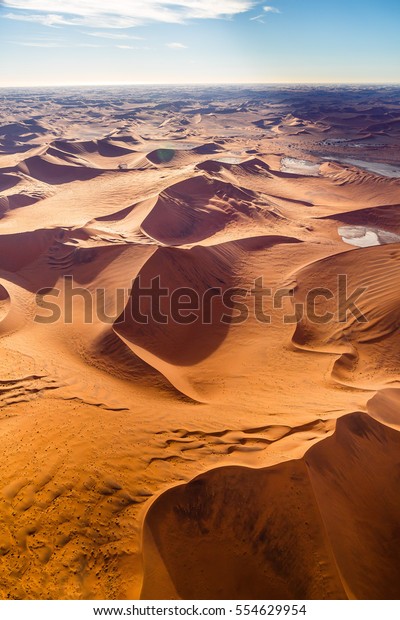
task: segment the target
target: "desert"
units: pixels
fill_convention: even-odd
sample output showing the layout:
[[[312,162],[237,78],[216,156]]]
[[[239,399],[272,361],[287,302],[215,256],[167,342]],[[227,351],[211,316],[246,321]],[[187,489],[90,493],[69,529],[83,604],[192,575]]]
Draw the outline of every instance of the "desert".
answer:
[[[6,599],[398,599],[400,595],[400,290],[400,89],[396,86],[198,86],[123,86],[2,89],[0,103],[0,432],[1,448],[0,515],[0,598]]]

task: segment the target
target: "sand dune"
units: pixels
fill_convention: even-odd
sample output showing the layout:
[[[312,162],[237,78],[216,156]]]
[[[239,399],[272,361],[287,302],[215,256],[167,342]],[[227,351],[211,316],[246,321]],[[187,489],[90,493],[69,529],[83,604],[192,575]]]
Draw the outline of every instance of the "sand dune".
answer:
[[[399,379],[398,362],[399,295],[395,283],[399,277],[400,259],[400,245],[398,243],[362,249],[362,268],[350,253],[340,254],[327,258],[304,269],[297,276],[298,287],[295,293],[295,301],[301,300],[307,303],[303,292],[308,292],[313,284],[331,292],[332,299],[326,301],[326,293],[322,292],[313,310],[313,315],[299,320],[293,339],[296,344],[314,350],[329,350],[343,353],[333,367],[333,377],[348,384],[376,387],[383,383]],[[343,287],[344,300],[357,291],[355,305],[347,311],[345,304],[337,305],[341,276],[343,282],[343,273],[348,281]],[[326,314],[330,312],[332,316],[328,323]]]
[[[351,211],[329,216],[327,218],[338,222],[350,225],[366,225],[370,227],[379,227],[384,228],[392,232],[398,232],[400,228],[398,216],[400,205],[383,205],[375,208],[363,209],[355,209]]]
[[[26,233],[6,235],[1,235],[0,240],[2,251],[0,259],[0,269],[12,272],[17,272],[25,266],[31,264],[49,248],[55,237],[56,231],[51,230],[39,230],[32,233]]]
[[[132,349],[134,353],[161,372],[177,389],[195,400],[208,400],[212,385],[207,373],[208,358],[220,347],[229,329],[229,317],[233,312],[223,303],[221,298],[227,289],[240,283],[239,271],[242,263],[253,252],[257,253],[278,244],[293,244],[298,240],[288,237],[265,236],[228,242],[207,247],[196,246],[190,249],[159,248],[144,265],[138,274],[138,282],[142,288],[150,288],[152,279],[160,277],[160,286],[172,291],[183,289],[189,284],[193,287],[199,298],[199,308],[191,308],[191,320],[184,324],[174,322],[173,317],[177,315],[178,297],[172,304],[167,296],[161,300],[160,313],[166,317],[161,324],[156,316],[152,316],[152,306],[144,298],[140,310],[147,318],[147,322],[141,326],[135,319],[134,298],[130,298],[125,314],[118,319],[114,325],[114,329]],[[213,289],[221,292],[209,308],[207,292]],[[206,368],[200,369],[202,361]],[[203,372],[206,376],[201,380]]]
[[[5,196],[0,199],[0,216],[12,209],[27,206],[33,204],[41,199],[43,196],[30,195],[22,192],[21,193],[12,195]]]
[[[173,597],[239,599],[249,596],[256,599],[359,598],[378,597],[397,598],[400,565],[398,555],[392,546],[392,536],[399,518],[398,480],[390,474],[399,464],[399,434],[361,413],[353,413],[338,420],[335,433],[308,450],[302,459],[283,463],[264,469],[249,469],[241,467],[224,467],[212,470],[183,485],[166,491],[152,503],[146,515],[143,535],[144,557],[144,583],[141,596],[145,599]],[[375,502],[378,494],[382,501]]]
[[[240,172],[255,174],[259,173],[268,175],[272,177],[270,173],[270,167],[262,159],[256,158],[245,158],[244,160],[232,158],[228,156],[226,157],[221,156],[218,160],[209,159],[197,165],[197,169],[213,173],[220,171],[222,169],[231,170],[233,173]]]
[[[400,390],[392,388],[388,388],[379,391],[368,403],[368,413],[373,417],[379,421],[398,430],[399,428],[399,417],[398,412],[399,408]]]
[[[109,140],[105,139],[103,140],[79,141],[54,141],[54,146],[60,150],[69,153],[81,155],[96,153],[105,158],[123,156],[132,153],[133,149],[121,146]]]
[[[1,190],[2,192],[11,188],[15,187],[15,185],[17,185],[19,181],[19,177],[15,174],[3,173],[0,177],[0,184]]]
[[[8,211],[33,204],[53,194],[53,190],[50,185],[43,183],[38,183],[36,179],[33,179],[19,172],[12,172],[3,175],[3,187],[1,191],[0,202],[0,217],[3,217]]]
[[[40,134],[48,134],[48,129],[33,119],[22,122],[13,122],[5,124],[0,126],[0,136],[4,136],[11,139],[16,138],[20,139],[27,136],[30,140],[32,137],[36,137]]]
[[[25,160],[18,164],[18,170],[29,176],[50,184],[61,184],[79,180],[82,181],[93,178],[99,174],[99,172],[83,165],[81,161],[75,162],[70,161],[66,162],[61,158],[50,154],[47,156],[34,156]]]
[[[381,184],[388,185],[384,178],[367,172],[355,167],[332,162],[321,164],[321,173],[333,180],[336,185],[349,184],[362,185],[364,189],[368,185],[373,186],[378,186]],[[400,185],[400,181],[396,179],[391,179],[389,185],[391,185],[399,191]]]
[[[148,216],[144,220],[141,225],[142,230],[161,243],[172,246],[198,242],[211,236],[238,220],[246,218],[257,218],[262,210],[262,197],[249,190],[202,175],[196,176],[171,186],[161,194]]]

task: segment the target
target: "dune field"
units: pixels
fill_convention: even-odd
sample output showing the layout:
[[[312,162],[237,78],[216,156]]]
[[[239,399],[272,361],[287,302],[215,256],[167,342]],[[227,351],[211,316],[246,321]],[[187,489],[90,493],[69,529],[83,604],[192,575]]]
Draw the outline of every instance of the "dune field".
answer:
[[[251,87],[1,89],[0,107],[0,597],[16,599],[399,599],[400,589],[400,89],[393,87]]]

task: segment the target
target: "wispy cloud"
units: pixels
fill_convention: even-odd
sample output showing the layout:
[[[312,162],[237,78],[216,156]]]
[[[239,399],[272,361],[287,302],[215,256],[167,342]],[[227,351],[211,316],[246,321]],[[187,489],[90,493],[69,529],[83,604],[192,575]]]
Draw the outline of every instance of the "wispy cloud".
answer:
[[[98,31],[86,31],[81,34],[93,37],[108,39],[119,40],[143,40],[143,37],[135,36],[126,33],[122,33],[111,31],[102,32]]]
[[[125,17],[113,16],[68,16],[57,14],[48,14],[26,13],[19,12],[17,13],[8,13],[4,15],[4,18],[19,21],[32,22],[51,27],[74,26],[78,26],[100,28],[126,28],[138,25],[137,21]]]
[[[264,24],[265,13],[273,13],[278,14],[282,12],[277,8],[272,6],[264,6],[263,9],[264,13],[260,14],[257,15],[250,18],[250,21],[257,21]]]
[[[181,43],[177,42],[169,42],[171,43],[167,43],[166,46],[172,49],[186,49],[187,47],[187,46]]]
[[[69,48],[72,46],[68,43],[65,43],[57,41],[26,41],[11,41],[8,43],[25,47],[44,48]],[[97,48],[105,47],[97,44],[83,43],[78,43],[74,45],[74,47]]]
[[[4,16],[9,19],[31,21],[54,27],[63,25],[82,26],[100,28],[128,28],[152,21],[170,23],[181,23],[191,19],[215,19],[229,17],[248,11],[257,4],[257,0],[125,0],[115,0],[111,3],[107,0],[64,0],[60,5],[59,11],[55,10],[55,0],[2,0],[2,5],[18,12],[9,13]]]
[[[42,15],[35,14],[13,13],[8,13],[3,16],[7,19],[22,21],[27,21],[41,24],[42,25],[53,27],[58,27],[65,24],[64,19],[59,15],[50,14]]]
[[[275,13],[280,13],[280,10],[278,8],[271,6],[264,6],[263,8],[264,12]]]

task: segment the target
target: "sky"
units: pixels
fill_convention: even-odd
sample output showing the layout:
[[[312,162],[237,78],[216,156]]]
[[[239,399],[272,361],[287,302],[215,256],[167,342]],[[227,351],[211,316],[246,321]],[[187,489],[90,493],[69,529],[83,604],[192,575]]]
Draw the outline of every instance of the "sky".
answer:
[[[400,83],[400,0],[273,0],[250,0],[0,0],[0,55],[2,62],[0,86],[40,86],[116,84],[335,83]]]

